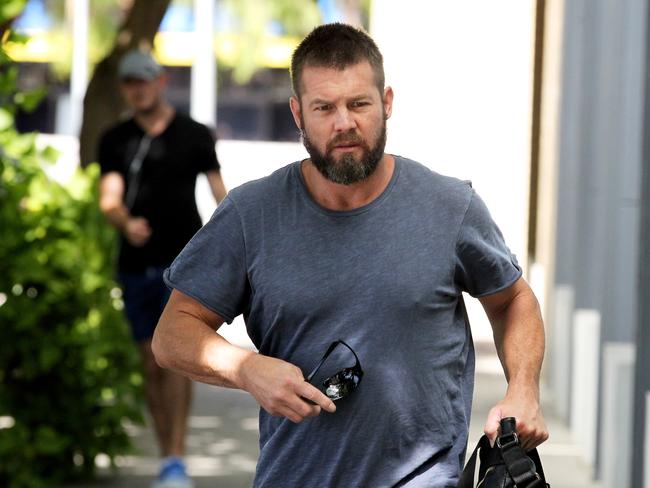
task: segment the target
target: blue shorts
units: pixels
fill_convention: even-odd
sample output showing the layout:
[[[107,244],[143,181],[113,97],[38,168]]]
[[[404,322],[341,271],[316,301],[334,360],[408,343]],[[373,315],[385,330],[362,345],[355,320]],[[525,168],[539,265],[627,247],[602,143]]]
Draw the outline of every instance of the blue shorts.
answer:
[[[133,337],[137,343],[151,339],[160,316],[169,298],[171,291],[165,284],[163,280],[163,273],[166,267],[151,267],[141,273],[125,272],[118,272],[118,278],[122,285],[126,316],[130,325]]]

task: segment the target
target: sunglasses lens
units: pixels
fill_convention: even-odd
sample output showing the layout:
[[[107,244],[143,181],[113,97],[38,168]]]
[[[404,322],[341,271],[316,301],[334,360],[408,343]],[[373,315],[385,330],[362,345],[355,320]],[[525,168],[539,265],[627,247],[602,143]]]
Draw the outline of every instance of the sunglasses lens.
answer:
[[[325,389],[325,393],[331,400],[337,400],[346,396],[354,390],[358,386],[360,379],[359,375],[351,368],[348,368],[340,372],[325,380],[323,383]]]
[[[346,386],[342,384],[331,384],[326,387],[325,394],[332,400],[337,400],[342,398],[348,394],[348,390]]]

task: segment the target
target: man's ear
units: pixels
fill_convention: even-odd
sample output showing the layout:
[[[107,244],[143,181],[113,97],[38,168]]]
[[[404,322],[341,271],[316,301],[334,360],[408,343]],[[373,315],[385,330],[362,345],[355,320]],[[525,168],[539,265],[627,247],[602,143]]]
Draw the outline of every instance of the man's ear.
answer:
[[[394,94],[392,88],[389,86],[384,89],[384,97],[383,99],[384,111],[386,119],[389,119],[392,113],[392,107]]]
[[[299,100],[295,96],[291,96],[289,101],[290,103],[290,109],[292,113],[295,123],[299,130],[302,130],[301,123],[301,109]]]

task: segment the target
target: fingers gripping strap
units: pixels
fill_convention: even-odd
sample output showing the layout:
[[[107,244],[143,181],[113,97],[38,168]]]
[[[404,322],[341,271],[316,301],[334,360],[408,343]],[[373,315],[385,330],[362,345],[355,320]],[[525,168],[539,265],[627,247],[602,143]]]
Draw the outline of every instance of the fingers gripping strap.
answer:
[[[480,450],[480,460],[479,477],[483,476],[490,467],[499,464],[505,466],[516,488],[546,488],[550,485],[545,483],[545,478],[538,452],[534,449],[526,454],[519,444],[511,443],[500,448],[490,446],[489,441],[485,435],[479,441],[460,476],[457,488],[473,488],[477,456]]]

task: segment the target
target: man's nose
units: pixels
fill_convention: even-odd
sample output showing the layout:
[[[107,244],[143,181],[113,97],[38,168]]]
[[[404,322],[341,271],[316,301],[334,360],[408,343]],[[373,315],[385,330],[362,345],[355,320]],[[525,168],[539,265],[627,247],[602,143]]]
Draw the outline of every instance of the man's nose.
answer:
[[[347,108],[341,108],[336,111],[335,122],[335,130],[342,132],[345,132],[350,130],[356,128],[356,123],[352,115]]]

